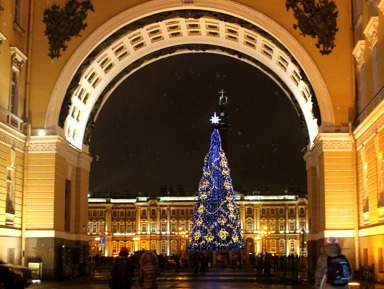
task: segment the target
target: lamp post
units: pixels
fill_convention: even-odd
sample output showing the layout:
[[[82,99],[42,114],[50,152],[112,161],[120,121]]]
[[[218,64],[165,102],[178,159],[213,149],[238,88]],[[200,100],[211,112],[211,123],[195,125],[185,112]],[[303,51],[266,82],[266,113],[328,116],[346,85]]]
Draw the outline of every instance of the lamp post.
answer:
[[[184,242],[188,242],[189,235],[187,230],[183,231],[182,229],[184,228],[180,227],[179,226],[179,231],[175,234],[178,234],[180,238],[179,237],[180,247],[180,255],[182,255],[185,250],[186,246],[183,246],[184,240],[186,241]],[[186,243],[185,245],[187,245]]]

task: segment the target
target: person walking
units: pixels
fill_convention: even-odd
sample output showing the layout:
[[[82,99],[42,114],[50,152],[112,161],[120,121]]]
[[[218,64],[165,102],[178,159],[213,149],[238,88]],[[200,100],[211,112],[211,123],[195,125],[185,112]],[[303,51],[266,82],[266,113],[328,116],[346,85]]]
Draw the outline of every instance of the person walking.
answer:
[[[142,289],[157,289],[158,287],[157,281],[157,277],[159,274],[158,260],[156,255],[153,252],[149,251],[143,254],[140,260],[140,267],[139,278],[138,280],[140,285]]]
[[[336,257],[341,255],[342,250],[338,242],[337,238],[333,237],[329,237],[326,244],[321,247],[321,254],[317,262],[315,274],[315,289],[331,289],[333,288],[346,289],[350,288],[348,284],[341,286],[335,287],[327,283],[327,273],[329,273],[327,268],[328,258],[331,257]],[[350,266],[349,261],[347,260],[349,268]]]
[[[128,257],[128,251],[126,247],[121,247],[119,255],[115,260],[110,276],[109,285],[111,289],[131,289],[131,280],[133,276],[134,272],[134,266],[131,261]]]

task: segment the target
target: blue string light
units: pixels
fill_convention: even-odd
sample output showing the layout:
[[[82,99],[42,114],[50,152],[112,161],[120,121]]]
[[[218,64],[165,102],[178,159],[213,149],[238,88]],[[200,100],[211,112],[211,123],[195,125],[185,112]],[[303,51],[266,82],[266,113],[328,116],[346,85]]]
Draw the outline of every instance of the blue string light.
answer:
[[[235,250],[242,250],[245,248],[240,226],[239,213],[236,203],[227,160],[224,152],[221,146],[221,138],[218,130],[215,126],[211,135],[210,147],[206,157],[201,180],[199,186],[199,191],[190,238],[187,250],[210,251]]]

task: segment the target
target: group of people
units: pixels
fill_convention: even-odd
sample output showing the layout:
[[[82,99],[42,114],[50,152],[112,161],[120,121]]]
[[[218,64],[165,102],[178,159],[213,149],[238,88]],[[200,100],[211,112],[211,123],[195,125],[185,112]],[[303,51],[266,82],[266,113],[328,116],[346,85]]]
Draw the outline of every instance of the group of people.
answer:
[[[114,264],[110,276],[109,285],[111,289],[130,289],[132,280],[134,275],[135,265],[131,258],[128,258],[128,251],[126,247],[122,247],[120,250],[119,256],[115,258]],[[157,277],[159,273],[158,257],[154,252],[148,251],[141,256],[139,263],[140,263],[140,269],[138,279],[141,289],[158,289],[157,281]]]
[[[330,268],[329,268],[330,260],[341,256],[345,258],[336,238],[332,237],[327,239],[327,243],[321,247],[321,255],[318,260],[315,275],[315,289],[328,289],[335,288],[329,281]],[[135,264],[132,258],[128,258],[128,251],[126,247],[122,247],[118,257],[116,257],[111,273],[109,284],[111,289],[130,289],[132,280],[134,275]],[[158,289],[157,278],[159,274],[159,263],[157,254],[150,251],[148,251],[143,253],[139,261],[140,267],[138,279],[140,285],[142,289]],[[267,274],[273,265],[278,266],[277,258],[274,259],[272,255],[261,255],[257,257],[256,264],[257,271],[264,270]],[[196,272],[204,273],[209,262],[209,257],[205,254],[191,254],[192,259],[190,260],[193,265]],[[349,288],[348,284],[336,287],[338,288],[345,289]],[[345,261],[350,269],[351,267],[349,261],[346,258]]]

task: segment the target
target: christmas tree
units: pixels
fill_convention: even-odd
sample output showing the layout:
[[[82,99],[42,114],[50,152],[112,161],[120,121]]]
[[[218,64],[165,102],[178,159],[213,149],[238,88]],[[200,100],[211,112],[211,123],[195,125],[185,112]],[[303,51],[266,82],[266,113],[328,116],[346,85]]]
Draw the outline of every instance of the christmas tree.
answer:
[[[239,213],[236,202],[226,156],[221,146],[221,137],[216,126],[211,134],[210,147],[204,163],[203,174],[199,186],[199,192],[195,212],[193,219],[193,225],[187,250],[211,251],[232,250],[240,250],[244,249],[244,242],[242,237],[239,219]]]

